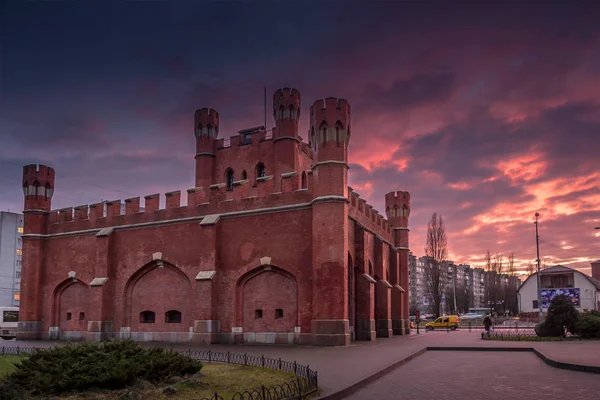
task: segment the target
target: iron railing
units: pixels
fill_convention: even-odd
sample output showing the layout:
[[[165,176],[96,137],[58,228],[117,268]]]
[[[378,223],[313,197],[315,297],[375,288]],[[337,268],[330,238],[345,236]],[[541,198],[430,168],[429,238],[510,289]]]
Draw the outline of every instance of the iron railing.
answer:
[[[268,368],[293,373],[297,377],[286,383],[257,388],[235,393],[230,400],[281,400],[304,399],[318,392],[318,373],[307,365],[298,364],[296,361],[292,362],[278,359],[244,353],[220,352],[209,350],[204,351],[190,350],[183,350],[182,353],[198,361],[233,364]],[[49,349],[42,347],[17,347],[1,346],[1,355],[32,355],[36,350]],[[209,398],[201,398],[198,400],[225,400],[225,398],[216,393]]]

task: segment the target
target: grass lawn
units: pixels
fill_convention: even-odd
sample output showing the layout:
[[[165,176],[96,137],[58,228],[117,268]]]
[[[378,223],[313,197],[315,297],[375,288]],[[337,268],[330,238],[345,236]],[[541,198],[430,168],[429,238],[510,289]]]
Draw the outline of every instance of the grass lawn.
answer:
[[[225,399],[230,399],[235,393],[259,389],[262,385],[266,387],[288,383],[297,378],[294,374],[282,371],[265,368],[229,364],[205,363],[201,371],[204,376],[197,378],[184,378],[179,382],[171,384],[164,383],[159,385],[142,388],[130,389],[137,394],[137,398],[160,399],[177,399],[188,400],[206,397],[210,398],[216,393]],[[88,399],[92,400],[108,399],[115,400],[123,398],[123,390],[109,392],[105,391],[90,393],[85,393],[59,396],[61,399],[78,400]],[[18,356],[0,356],[0,377],[10,373],[14,368],[14,364],[22,358]],[[172,386],[177,389],[177,393],[173,395],[163,395],[163,389],[167,386]]]

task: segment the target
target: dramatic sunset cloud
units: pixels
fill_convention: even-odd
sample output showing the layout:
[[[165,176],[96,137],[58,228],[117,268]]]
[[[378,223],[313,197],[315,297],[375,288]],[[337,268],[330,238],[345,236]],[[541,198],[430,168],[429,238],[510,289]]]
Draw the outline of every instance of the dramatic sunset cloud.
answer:
[[[600,26],[597,22],[600,5],[593,3],[507,3],[419,4],[404,2],[295,2],[209,2],[27,2],[8,1],[0,9],[0,209],[22,210],[21,165],[46,162],[57,170],[55,208],[189,188],[193,185],[194,159],[193,113],[196,108],[213,107],[221,113],[220,137],[230,137],[241,129],[264,124],[263,89],[268,91],[267,125],[272,126],[271,95],[278,87],[295,86],[302,94],[301,136],[306,140],[309,106],[317,99],[330,96],[347,98],[353,108],[350,150],[350,185],[383,214],[385,193],[394,190],[411,191],[411,250],[418,256],[423,255],[427,220],[437,211],[446,219],[451,257],[457,262],[482,265],[486,251],[514,254],[521,271],[536,259],[534,213],[540,212],[540,249],[543,263],[569,265],[589,274],[589,262],[600,257],[600,207]]]

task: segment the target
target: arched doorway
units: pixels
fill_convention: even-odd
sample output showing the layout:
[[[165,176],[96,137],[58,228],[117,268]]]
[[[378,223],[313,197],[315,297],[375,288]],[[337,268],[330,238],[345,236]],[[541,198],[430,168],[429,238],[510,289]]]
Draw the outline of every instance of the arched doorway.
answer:
[[[81,335],[82,332],[87,332],[88,313],[89,301],[89,289],[87,285],[77,280],[73,280],[69,279],[58,286],[55,292],[55,312],[54,316],[55,322],[59,328],[59,338],[74,339]]]
[[[191,313],[191,305],[192,293],[190,281],[186,275],[177,267],[163,261],[150,263],[139,269],[128,281],[125,291],[125,308],[123,326],[131,327],[131,332],[176,332],[187,333],[194,319]]]
[[[262,266],[246,274],[238,281],[237,294],[238,301],[236,317],[237,323],[241,325],[244,333],[261,333],[265,332],[286,333],[293,333],[298,325],[298,289],[295,277],[285,270],[272,266]]]

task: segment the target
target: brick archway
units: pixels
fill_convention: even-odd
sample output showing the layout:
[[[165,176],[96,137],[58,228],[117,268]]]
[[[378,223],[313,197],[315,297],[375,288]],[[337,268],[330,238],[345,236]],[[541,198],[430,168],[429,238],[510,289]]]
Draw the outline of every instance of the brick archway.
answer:
[[[132,275],[125,287],[124,302],[123,325],[131,328],[131,332],[188,332],[194,318],[191,312],[192,287],[189,278],[177,267],[164,261],[158,260],[145,265]],[[176,320],[170,319],[167,314],[172,315],[176,311],[180,313],[180,319]],[[147,318],[153,314],[154,318]]]
[[[69,278],[58,285],[54,292],[53,301],[54,305],[53,310],[53,325],[58,327],[60,332],[86,332],[87,328],[89,300],[89,287],[81,281],[73,278]]]
[[[236,325],[242,327],[244,332],[269,332],[288,333],[293,332],[298,324],[298,285],[294,275],[280,268],[273,266],[260,266],[243,275],[238,281],[236,289]]]

